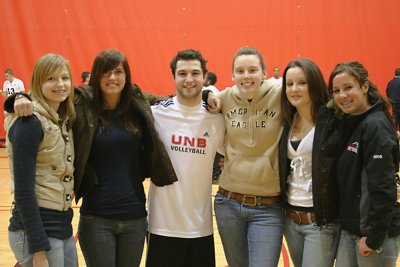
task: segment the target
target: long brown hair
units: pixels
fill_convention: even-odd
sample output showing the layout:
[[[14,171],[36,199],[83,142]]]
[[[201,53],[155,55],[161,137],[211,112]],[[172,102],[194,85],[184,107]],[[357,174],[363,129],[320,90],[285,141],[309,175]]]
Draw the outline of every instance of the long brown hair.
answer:
[[[140,134],[141,130],[139,119],[133,109],[132,103],[132,99],[134,97],[131,81],[131,75],[129,63],[125,55],[119,51],[115,50],[106,50],[99,53],[96,57],[93,64],[89,84],[93,89],[93,95],[96,108],[99,113],[101,126],[108,130],[114,122],[123,129],[136,134]],[[125,84],[122,91],[116,108],[115,117],[111,118],[104,108],[105,104],[105,99],[100,86],[100,80],[105,73],[116,68],[121,62],[125,73]]]
[[[287,71],[291,68],[300,67],[304,73],[308,86],[308,92],[312,103],[310,112],[314,123],[316,122],[317,114],[319,107],[326,104],[328,100],[328,96],[327,87],[322,73],[317,65],[312,61],[308,59],[304,58],[300,58],[292,61],[288,64],[283,73],[282,88],[281,106],[285,125],[290,126],[293,120],[293,116],[297,109],[291,105],[287,97],[286,92],[286,77]]]

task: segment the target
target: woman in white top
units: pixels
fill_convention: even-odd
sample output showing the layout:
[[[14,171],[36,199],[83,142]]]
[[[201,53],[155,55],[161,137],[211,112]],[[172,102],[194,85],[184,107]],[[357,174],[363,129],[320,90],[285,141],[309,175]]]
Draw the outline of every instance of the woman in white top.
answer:
[[[339,233],[339,226],[337,222],[337,188],[335,184],[335,157],[337,153],[338,135],[337,121],[334,115],[334,110],[326,107],[328,96],[327,87],[321,72],[315,63],[307,59],[297,59],[290,62],[284,71],[281,103],[285,126],[279,146],[279,164],[282,195],[286,216],[284,234],[294,266],[325,267],[333,266],[336,253]]]

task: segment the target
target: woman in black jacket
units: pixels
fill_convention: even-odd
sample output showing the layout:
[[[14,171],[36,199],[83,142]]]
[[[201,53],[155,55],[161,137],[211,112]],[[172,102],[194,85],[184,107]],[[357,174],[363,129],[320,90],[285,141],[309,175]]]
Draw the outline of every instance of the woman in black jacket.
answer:
[[[339,63],[330,75],[329,84],[329,90],[333,96],[335,105],[344,113],[342,123],[340,153],[337,164],[337,176],[339,187],[339,207],[342,230],[337,258],[337,266],[395,266],[400,247],[399,209],[396,205],[396,189],[395,174],[399,168],[399,148],[393,121],[389,112],[388,103],[369,79],[367,70],[358,62]]]
[[[131,85],[131,78],[129,64],[124,54],[115,50],[105,50],[97,55],[94,61],[92,69],[92,75],[87,89],[77,89],[75,103],[77,118],[74,126],[76,161],[75,167],[76,189],[77,198],[84,197],[80,211],[79,232],[79,241],[87,266],[106,267],[117,267],[139,266],[143,250],[145,235],[147,231],[147,212],[145,206],[146,199],[142,180],[149,176],[156,185],[166,185],[176,181],[176,175],[164,148],[156,133],[149,105],[139,88]]]
[[[279,149],[279,158],[281,189],[285,212],[287,216],[285,224],[284,234],[294,266],[333,266],[336,254],[339,232],[337,201],[337,187],[335,183],[335,157],[337,153],[338,135],[337,121],[333,110],[326,107],[328,98],[327,87],[321,72],[315,63],[307,59],[296,59],[288,64],[283,74],[282,103],[285,127],[281,139]]]

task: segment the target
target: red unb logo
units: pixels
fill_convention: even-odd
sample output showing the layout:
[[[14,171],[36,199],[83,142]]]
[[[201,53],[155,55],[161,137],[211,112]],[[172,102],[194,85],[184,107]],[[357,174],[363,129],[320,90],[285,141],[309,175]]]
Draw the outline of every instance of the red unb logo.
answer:
[[[190,147],[205,148],[206,146],[206,139],[202,138],[197,138],[184,136],[180,136],[172,135],[172,141],[171,139],[172,144],[177,145],[185,146]]]

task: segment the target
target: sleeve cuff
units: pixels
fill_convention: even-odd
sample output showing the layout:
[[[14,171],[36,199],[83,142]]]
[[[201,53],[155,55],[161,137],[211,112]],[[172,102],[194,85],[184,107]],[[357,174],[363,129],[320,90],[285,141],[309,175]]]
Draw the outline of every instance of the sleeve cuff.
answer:
[[[202,100],[207,103],[209,93],[212,91],[207,89],[205,90],[203,90],[202,93]]]
[[[367,236],[366,241],[367,246],[372,249],[375,250],[379,249],[382,244],[385,237],[381,238],[375,238],[371,236]]]
[[[24,92],[18,92],[18,93],[10,95],[5,101],[3,107],[6,112],[10,113],[14,113],[14,107],[15,97],[18,95],[22,95],[26,97],[27,98],[32,101],[31,97],[26,93]]]

